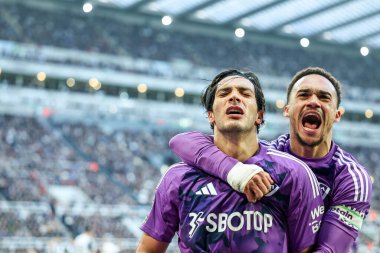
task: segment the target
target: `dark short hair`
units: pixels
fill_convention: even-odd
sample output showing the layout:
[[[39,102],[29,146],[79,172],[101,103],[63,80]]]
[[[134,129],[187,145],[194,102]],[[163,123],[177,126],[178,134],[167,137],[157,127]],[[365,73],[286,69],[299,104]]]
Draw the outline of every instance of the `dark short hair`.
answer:
[[[258,111],[265,112],[265,100],[264,96],[259,79],[253,72],[243,72],[239,70],[235,69],[230,69],[222,72],[215,76],[211,83],[207,86],[203,92],[201,97],[201,101],[203,106],[207,112],[212,111],[212,109],[215,98],[217,87],[220,81],[227,77],[232,76],[239,76],[244,78],[248,80],[253,84]],[[257,134],[259,131],[260,125],[264,124],[264,118],[259,126],[257,126]],[[210,123],[211,129],[214,129],[214,125]]]
[[[288,86],[287,93],[287,103],[289,103],[289,100],[291,92],[296,82],[303,77],[309,75],[314,74],[322,76],[329,80],[331,82],[335,89],[337,94],[337,107],[339,107],[341,100],[341,85],[340,83],[331,73],[320,67],[308,67],[301,70],[294,75],[290,82]]]

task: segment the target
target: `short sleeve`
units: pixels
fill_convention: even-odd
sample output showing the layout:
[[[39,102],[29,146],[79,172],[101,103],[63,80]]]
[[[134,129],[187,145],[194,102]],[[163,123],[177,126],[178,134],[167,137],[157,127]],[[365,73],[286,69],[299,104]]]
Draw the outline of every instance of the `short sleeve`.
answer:
[[[159,241],[170,243],[175,234],[178,229],[179,220],[178,209],[178,191],[175,186],[172,182],[178,182],[178,180],[173,180],[168,173],[167,173],[160,182],[156,190],[154,199],[152,207],[148,215],[141,226],[141,230],[152,237]]]

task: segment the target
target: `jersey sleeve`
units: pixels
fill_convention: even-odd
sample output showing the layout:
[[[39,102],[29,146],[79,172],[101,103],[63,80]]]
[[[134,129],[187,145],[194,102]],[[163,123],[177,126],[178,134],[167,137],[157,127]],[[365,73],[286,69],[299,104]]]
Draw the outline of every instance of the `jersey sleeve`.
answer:
[[[289,174],[285,179],[287,184],[291,185],[291,192],[287,217],[288,217],[288,231],[291,251],[298,252],[312,246],[316,243],[319,227],[323,216],[324,210],[323,200],[319,188],[318,182],[315,176],[307,165],[301,162],[302,166],[294,166]]]
[[[152,207],[148,215],[141,226],[141,230],[155,239],[159,241],[170,243],[175,234],[176,231],[178,231],[179,222],[178,205],[178,189],[173,184],[179,181],[174,179],[176,178],[171,177],[170,173],[166,173],[163,177],[156,189],[155,195]]]
[[[227,182],[227,176],[230,171],[238,162],[237,160],[228,156],[220,150],[215,146],[213,141],[213,137],[199,132],[188,132],[186,133],[182,133],[175,136],[170,140],[169,145],[172,151],[182,159],[186,163],[194,167],[199,168],[208,174],[219,178]]]
[[[358,236],[364,220],[368,213],[370,208],[370,203],[372,191],[372,183],[366,169],[354,161],[356,160],[340,157],[343,159],[338,159],[337,161],[341,167],[338,174],[335,179],[334,186],[332,193],[332,198],[329,209],[326,212],[323,222],[327,222],[336,226],[351,236],[355,240]]]
[[[322,222],[319,233],[318,239],[317,246],[314,253],[330,253],[349,252],[354,242],[355,241],[353,237],[338,227],[328,222]]]

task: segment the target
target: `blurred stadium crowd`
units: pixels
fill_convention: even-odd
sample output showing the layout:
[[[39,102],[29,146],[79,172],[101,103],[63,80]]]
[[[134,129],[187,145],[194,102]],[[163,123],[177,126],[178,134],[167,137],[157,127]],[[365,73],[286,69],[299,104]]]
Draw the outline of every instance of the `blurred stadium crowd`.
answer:
[[[3,113],[0,117],[0,252],[13,253],[31,253],[70,252],[74,237],[81,233],[86,225],[91,224],[98,240],[99,252],[131,252],[139,237],[138,226],[149,208],[155,187],[167,166],[178,161],[168,148],[168,142],[171,136],[183,130],[148,124],[144,127],[133,127],[133,121],[128,128],[114,128],[101,119],[92,123],[77,121],[60,121],[53,118],[36,116],[30,117]],[[380,103],[378,84],[380,74],[376,69],[380,62],[378,58],[348,56],[343,54],[339,57],[326,53],[317,53],[294,47],[282,47],[259,42],[253,47],[250,41],[187,33],[165,27],[158,27],[145,23],[130,23],[102,15],[86,15],[81,13],[17,4],[0,3],[0,40],[78,50],[96,53],[124,56],[167,62],[182,60],[190,62],[195,66],[220,69],[230,67],[251,69],[259,73],[276,76],[290,76],[305,66],[311,65],[324,67],[344,83],[344,99],[355,101],[361,97],[374,103]],[[380,189],[377,183],[380,179],[380,147],[367,147],[364,140],[362,145],[344,147],[356,157],[367,168],[374,179],[373,207],[364,227],[356,252],[379,252],[380,219],[377,215],[380,205]],[[127,68],[121,64],[111,64],[93,63],[85,60],[77,61],[43,59],[38,55],[21,52],[10,52],[5,50],[0,52],[0,56],[32,61],[57,63],[72,66],[82,66],[140,73],[145,75],[184,78],[193,78],[194,72],[181,72],[160,68],[155,69]],[[108,251],[101,247],[111,241],[120,248],[116,251]],[[211,78],[208,71],[197,73],[199,78]],[[40,244],[27,242],[38,237]]]

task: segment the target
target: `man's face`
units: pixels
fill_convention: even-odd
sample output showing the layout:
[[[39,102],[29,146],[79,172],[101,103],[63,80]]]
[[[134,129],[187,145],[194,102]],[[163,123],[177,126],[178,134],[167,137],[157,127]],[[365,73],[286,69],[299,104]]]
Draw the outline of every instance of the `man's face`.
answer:
[[[221,80],[218,85],[215,95],[212,112],[208,112],[209,121],[214,124],[214,130],[222,132],[239,132],[256,131],[256,125],[261,123],[263,118],[263,112],[257,112],[257,105],[255,95],[254,87],[252,83],[244,77],[236,76],[230,76]]]
[[[296,82],[291,92],[289,99],[289,103],[284,110],[284,115],[290,118],[290,132],[295,135],[299,143],[302,145],[313,147],[318,145],[332,135],[332,127],[334,122],[339,122],[342,113],[337,108],[337,96],[335,88],[329,80],[322,76],[314,74],[311,74],[303,77]]]

